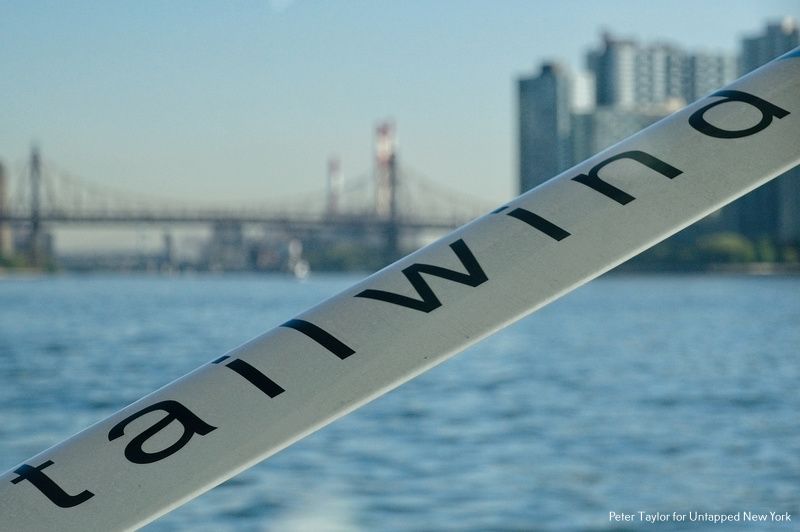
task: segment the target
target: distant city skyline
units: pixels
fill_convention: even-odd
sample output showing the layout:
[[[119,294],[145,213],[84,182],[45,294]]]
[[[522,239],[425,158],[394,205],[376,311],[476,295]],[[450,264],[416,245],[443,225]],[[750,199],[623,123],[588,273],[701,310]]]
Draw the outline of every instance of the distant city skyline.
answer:
[[[604,32],[602,46],[587,50],[586,57],[589,83],[575,84],[582,78],[558,63],[543,62],[540,72],[518,79],[518,133],[519,193],[525,192],[694,101],[746,74],[800,45],[800,30],[797,19],[788,16],[780,20],[767,22],[759,32],[744,36],[737,52],[700,53],[677,44],[621,38],[608,32]],[[684,232],[681,237],[689,240],[703,234],[737,234],[765,245],[792,246],[800,242],[800,168],[794,168]],[[583,92],[579,106],[573,93]]]
[[[519,193],[529,190],[567,169],[644,128],[710,92],[731,82],[740,75],[761,65],[748,65],[739,72],[737,54],[731,51],[711,52],[687,49],[679,44],[623,38],[605,31],[600,45],[586,50],[584,70],[575,71],[559,63],[543,62],[540,71],[532,75],[519,77],[518,84],[519,135],[518,139]],[[792,46],[787,42],[780,42],[781,47],[773,51],[770,60]],[[781,23],[792,27],[796,36],[796,20],[787,16]]]
[[[515,80],[551,57],[577,68],[585,50],[597,44],[604,29],[622,37],[672,42],[695,50],[738,52],[738,40],[786,14],[800,17],[800,7],[793,1],[730,1],[721,15],[719,3],[678,1],[663,5],[631,1],[593,4],[573,0],[557,4],[545,2],[325,3],[301,0],[223,4],[185,2],[120,4],[93,2],[0,3],[0,72],[0,157],[14,180],[33,142],[60,168],[89,181],[134,192],[194,201],[234,203],[258,197],[268,198],[324,189],[327,158],[338,155],[345,180],[372,170],[372,131],[377,122],[390,117],[397,126],[400,161],[434,180],[497,203],[515,194]]]

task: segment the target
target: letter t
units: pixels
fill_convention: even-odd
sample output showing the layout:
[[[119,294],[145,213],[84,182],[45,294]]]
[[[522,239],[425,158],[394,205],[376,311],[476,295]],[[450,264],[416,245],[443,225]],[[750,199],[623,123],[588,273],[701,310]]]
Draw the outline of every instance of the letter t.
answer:
[[[20,476],[10,481],[14,484],[17,484],[24,480],[28,480],[52,502],[62,508],[70,508],[81,504],[95,495],[92,492],[85,490],[76,495],[70,495],[66,492],[48,476],[41,471],[53,464],[53,460],[49,460],[36,468],[25,463],[13,471]]]

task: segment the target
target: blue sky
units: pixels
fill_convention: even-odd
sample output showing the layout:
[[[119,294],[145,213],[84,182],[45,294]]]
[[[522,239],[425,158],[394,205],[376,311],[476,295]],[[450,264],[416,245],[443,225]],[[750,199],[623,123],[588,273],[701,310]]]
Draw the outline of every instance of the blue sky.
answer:
[[[541,60],[554,57],[579,67],[586,49],[597,44],[602,28],[624,36],[673,41],[684,46],[716,50],[736,50],[741,36],[761,31],[765,22],[786,15],[800,16],[798,0],[646,1],[382,1],[154,1],[118,2],[0,1],[0,158],[14,171],[23,163],[33,140],[55,166],[94,183],[157,196],[231,204],[323,189],[326,160],[333,153],[340,157],[346,178],[364,174],[371,168],[372,129],[378,120],[389,117],[396,122],[402,163],[440,183],[497,203],[513,195],[515,174],[514,78],[537,68]]]

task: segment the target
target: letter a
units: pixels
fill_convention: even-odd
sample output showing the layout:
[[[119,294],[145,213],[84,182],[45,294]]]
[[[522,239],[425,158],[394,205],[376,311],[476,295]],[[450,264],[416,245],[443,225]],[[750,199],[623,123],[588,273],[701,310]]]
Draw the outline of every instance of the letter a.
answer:
[[[791,113],[777,106],[758,97],[745,92],[733,90],[720,90],[710,95],[710,97],[724,97],[724,99],[718,100],[699,109],[690,116],[689,123],[694,129],[708,136],[727,139],[746,137],[757,133],[768,127],[772,122],[773,117],[780,119]],[[749,128],[740,130],[725,130],[712,125],[705,120],[704,116],[707,111],[716,106],[733,101],[746,103],[758,109],[761,113],[762,117],[759,123]]]
[[[167,400],[156,403],[137,412],[124,419],[112,428],[108,436],[109,442],[123,436],[125,427],[134,420],[148,413],[159,410],[166,411],[168,415],[146,430],[132,439],[125,448],[125,457],[131,462],[139,464],[147,464],[159,461],[173,454],[185,446],[194,434],[205,435],[217,428],[206,423],[179,402],[171,400]],[[172,423],[173,421],[177,421],[183,425],[184,432],[178,440],[167,448],[153,453],[145,452],[142,447],[146,441]]]

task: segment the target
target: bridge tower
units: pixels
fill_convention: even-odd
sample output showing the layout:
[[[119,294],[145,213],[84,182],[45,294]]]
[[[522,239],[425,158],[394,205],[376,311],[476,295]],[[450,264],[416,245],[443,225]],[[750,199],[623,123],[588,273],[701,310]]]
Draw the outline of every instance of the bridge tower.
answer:
[[[13,251],[13,241],[11,232],[10,223],[5,218],[9,213],[7,200],[8,196],[7,181],[4,166],[0,162],[0,257],[7,257],[11,255]]]
[[[377,217],[384,227],[384,262],[389,263],[399,258],[399,228],[397,206],[397,162],[394,126],[391,122],[386,121],[377,125],[375,136],[376,171],[376,191],[375,204]]]
[[[40,211],[41,203],[41,160],[38,147],[34,145],[31,149],[29,172],[30,196],[30,229],[28,246],[30,265],[34,267],[41,266],[43,247],[41,225],[41,215]]]
[[[340,162],[337,157],[330,157],[328,161],[327,172],[327,205],[326,203],[327,214],[332,216],[338,214],[340,206],[339,201],[342,193],[343,181]]]

